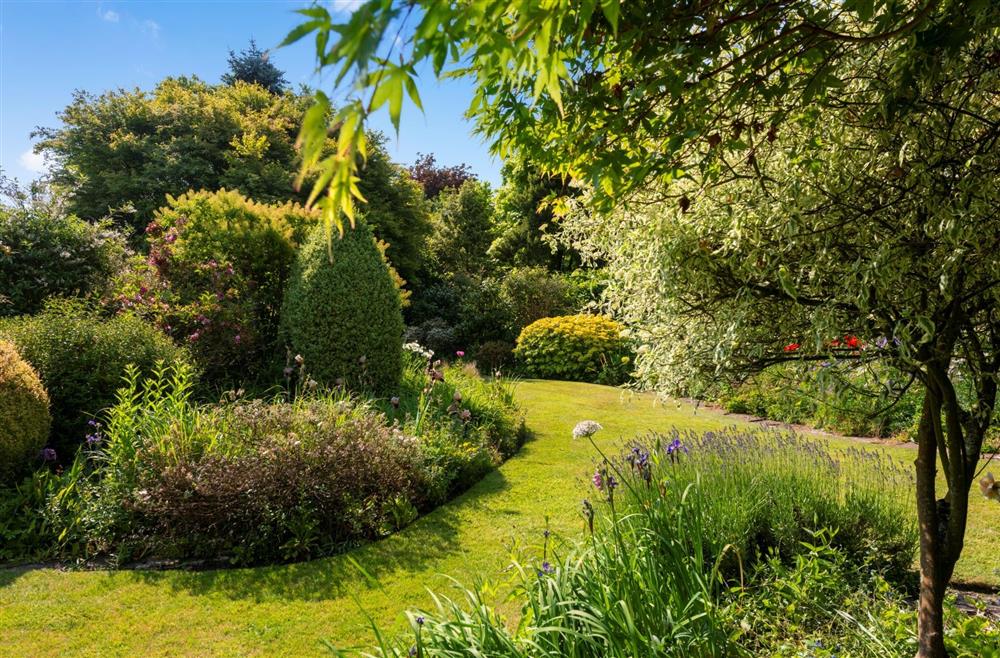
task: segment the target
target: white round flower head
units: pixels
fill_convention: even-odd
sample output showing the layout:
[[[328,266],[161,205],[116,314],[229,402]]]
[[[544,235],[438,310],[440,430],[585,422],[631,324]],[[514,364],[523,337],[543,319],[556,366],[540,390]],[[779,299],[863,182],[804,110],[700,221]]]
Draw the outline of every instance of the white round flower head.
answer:
[[[426,349],[417,342],[411,342],[403,344],[403,349],[411,352],[424,358],[428,359],[432,358],[434,354],[433,350]]]
[[[589,437],[604,428],[597,421],[588,420],[577,423],[573,430],[573,437],[577,439]]]

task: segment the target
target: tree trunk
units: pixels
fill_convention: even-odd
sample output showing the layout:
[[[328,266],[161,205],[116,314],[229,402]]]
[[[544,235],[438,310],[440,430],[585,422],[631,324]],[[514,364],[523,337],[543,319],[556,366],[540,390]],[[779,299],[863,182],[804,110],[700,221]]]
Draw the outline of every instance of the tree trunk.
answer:
[[[943,610],[943,599],[948,579],[941,577],[951,569],[945,569],[945,534],[942,530],[941,513],[947,511],[936,501],[935,487],[938,435],[941,401],[929,388],[926,392],[918,432],[918,456],[916,460],[916,477],[917,507],[920,538],[920,594],[918,612],[918,648],[917,658],[947,658],[947,652],[944,645]]]

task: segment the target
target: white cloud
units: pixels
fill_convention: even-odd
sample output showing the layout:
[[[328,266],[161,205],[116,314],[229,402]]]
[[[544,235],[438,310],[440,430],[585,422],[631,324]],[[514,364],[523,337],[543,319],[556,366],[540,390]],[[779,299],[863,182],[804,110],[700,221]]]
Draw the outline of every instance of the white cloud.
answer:
[[[33,151],[29,149],[19,156],[19,162],[25,169],[38,174],[47,173],[49,166],[42,154]]]
[[[158,39],[160,32],[160,27],[158,23],[150,19],[146,19],[140,23],[140,30],[154,39]]]
[[[116,23],[120,22],[120,15],[116,12],[112,10],[102,11],[98,10],[99,15],[101,19],[107,22]]]
[[[364,2],[364,0],[331,0],[330,2],[331,8],[334,13],[341,13],[350,14],[357,10]]]

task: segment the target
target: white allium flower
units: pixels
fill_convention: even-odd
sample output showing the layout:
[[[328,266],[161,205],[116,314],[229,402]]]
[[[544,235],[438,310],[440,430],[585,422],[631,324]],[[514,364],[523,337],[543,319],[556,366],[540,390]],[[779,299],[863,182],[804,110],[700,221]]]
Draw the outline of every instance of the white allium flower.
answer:
[[[603,429],[602,425],[595,421],[589,420],[578,422],[572,431],[574,439],[586,438],[591,436],[602,429]]]
[[[403,349],[427,359],[432,358],[434,354],[433,350],[426,349],[417,342],[411,342],[403,344]]]

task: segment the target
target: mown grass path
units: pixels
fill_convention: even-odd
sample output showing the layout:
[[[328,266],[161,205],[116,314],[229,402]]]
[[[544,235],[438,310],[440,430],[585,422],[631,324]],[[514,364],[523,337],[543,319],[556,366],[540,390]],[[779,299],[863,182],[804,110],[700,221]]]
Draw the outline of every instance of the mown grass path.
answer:
[[[427,589],[448,592],[448,574],[467,583],[500,575],[515,545],[529,551],[540,544],[545,524],[557,535],[572,537],[582,530],[579,508],[595,456],[590,445],[570,439],[572,426],[581,419],[599,420],[606,429],[597,435],[598,444],[607,448],[637,433],[677,426],[704,430],[734,424],[733,419],[715,411],[656,401],[652,396],[628,394],[613,388],[574,383],[529,381],[519,384],[518,393],[534,437],[519,454],[463,495],[397,534],[349,553],[381,584],[376,587],[367,582],[344,556],[279,567],[198,572],[66,572],[49,569],[0,571],[0,656],[277,656],[324,655],[319,641],[325,637],[340,646],[368,646],[373,638],[358,604],[384,625],[402,625],[404,609],[429,605]],[[998,584],[994,548],[1000,541],[1000,506],[976,496],[966,553],[958,576]],[[906,449],[893,449],[897,455],[912,459]],[[830,439],[836,445],[849,445],[849,440]]]

